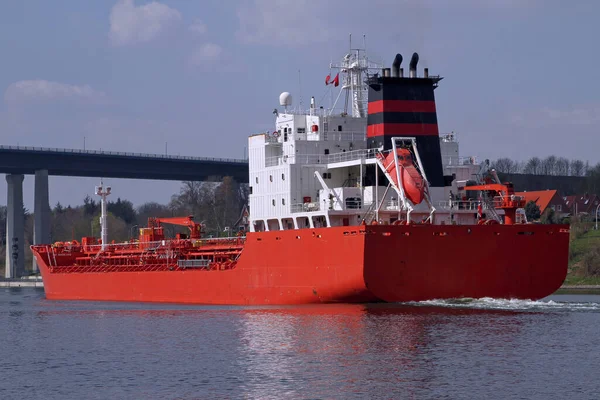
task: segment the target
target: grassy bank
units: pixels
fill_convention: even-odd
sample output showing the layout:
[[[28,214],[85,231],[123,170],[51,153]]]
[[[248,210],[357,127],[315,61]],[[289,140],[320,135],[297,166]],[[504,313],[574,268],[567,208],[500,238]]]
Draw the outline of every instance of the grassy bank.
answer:
[[[569,269],[567,277],[565,281],[565,285],[600,285],[600,230],[594,230],[592,224],[577,223],[572,225],[571,229],[572,233],[569,252]]]

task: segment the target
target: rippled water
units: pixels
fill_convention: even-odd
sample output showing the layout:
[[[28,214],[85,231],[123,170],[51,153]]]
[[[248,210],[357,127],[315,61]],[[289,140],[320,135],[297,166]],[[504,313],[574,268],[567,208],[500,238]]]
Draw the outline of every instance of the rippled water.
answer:
[[[0,399],[214,399],[218,398],[279,399],[347,399],[351,398],[436,399],[596,399],[600,397],[600,296],[557,295],[539,302],[488,299],[426,302],[403,304],[300,306],[294,307],[219,307],[47,301],[40,289],[0,289]]]

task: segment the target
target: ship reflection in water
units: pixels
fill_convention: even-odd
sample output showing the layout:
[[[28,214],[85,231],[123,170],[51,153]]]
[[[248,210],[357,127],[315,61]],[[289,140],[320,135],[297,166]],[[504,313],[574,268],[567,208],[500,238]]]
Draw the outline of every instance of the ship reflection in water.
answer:
[[[472,369],[478,365],[483,368],[479,373],[490,376],[501,372],[502,355],[505,351],[514,352],[513,342],[520,341],[519,311],[481,309],[404,306],[389,304],[365,305],[311,306],[244,312],[242,334],[242,355],[237,363],[245,377],[243,387],[252,398],[276,398],[281,395],[297,398],[309,397],[324,398],[350,398],[370,395],[379,398],[421,398],[425,395],[437,398],[447,394],[447,388],[439,387],[440,379],[451,385],[458,368]],[[501,363],[494,366],[486,362],[495,360]],[[469,384],[477,384],[475,377]]]
[[[156,304],[46,301],[42,291],[0,291],[0,335],[6,339],[0,362],[3,378],[0,388],[0,398],[91,399],[122,398],[162,399],[237,398],[265,399],[436,398],[541,398],[594,398],[585,395],[600,392],[596,366],[600,351],[597,328],[600,324],[600,296],[562,301],[566,296],[557,296],[555,301],[536,302],[491,300],[430,302],[411,304],[332,305],[276,307],[206,307]]]

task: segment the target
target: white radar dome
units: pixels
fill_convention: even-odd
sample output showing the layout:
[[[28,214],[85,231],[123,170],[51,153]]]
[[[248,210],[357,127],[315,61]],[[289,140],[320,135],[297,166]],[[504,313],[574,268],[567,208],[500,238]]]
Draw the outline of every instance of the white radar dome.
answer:
[[[279,97],[279,101],[281,106],[291,106],[292,104],[292,97],[290,93],[288,92],[282,92]]]

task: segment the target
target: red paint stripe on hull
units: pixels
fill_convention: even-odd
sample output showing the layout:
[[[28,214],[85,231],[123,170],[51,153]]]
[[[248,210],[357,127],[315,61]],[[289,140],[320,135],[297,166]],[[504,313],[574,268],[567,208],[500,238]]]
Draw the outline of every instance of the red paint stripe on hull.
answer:
[[[367,125],[367,137],[388,136],[394,135],[413,136],[424,136],[439,135],[438,127],[437,124],[402,124],[385,123],[381,124]]]

